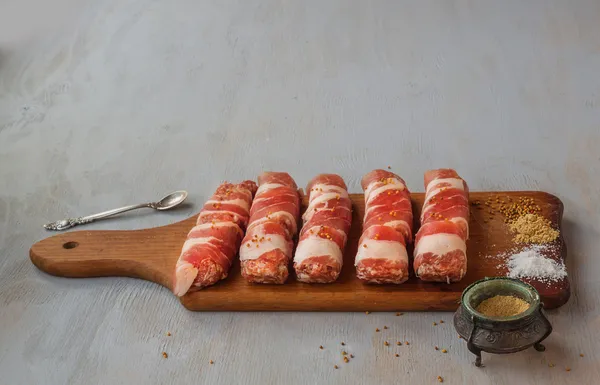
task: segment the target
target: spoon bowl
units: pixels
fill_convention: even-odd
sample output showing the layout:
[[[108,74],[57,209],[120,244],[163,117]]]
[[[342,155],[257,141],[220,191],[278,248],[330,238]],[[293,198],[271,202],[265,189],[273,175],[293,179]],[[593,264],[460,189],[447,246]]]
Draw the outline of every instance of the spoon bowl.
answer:
[[[167,210],[177,206],[183,202],[184,202],[187,197],[188,193],[182,190],[183,191],[177,191],[170,194],[164,197],[157,202],[154,207],[157,210]]]

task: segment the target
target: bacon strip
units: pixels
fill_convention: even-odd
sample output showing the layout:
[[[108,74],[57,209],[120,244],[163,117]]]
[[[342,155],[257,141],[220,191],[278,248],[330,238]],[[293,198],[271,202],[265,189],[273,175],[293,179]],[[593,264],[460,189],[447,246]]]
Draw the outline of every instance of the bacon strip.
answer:
[[[189,232],[176,265],[173,289],[174,294],[179,296],[214,284],[220,280],[226,278],[244,234],[243,230],[248,222],[250,204],[257,187],[253,181],[245,181],[239,184],[224,183],[218,187],[211,199],[206,202],[198,217],[196,226]]]
[[[335,281],[339,276],[343,263],[343,255],[352,219],[352,208],[345,183],[340,176],[333,174],[321,174],[311,180],[306,188],[309,193],[309,205],[303,216],[304,224],[300,233],[298,246],[294,258],[294,267],[298,281],[312,283],[327,283]]]
[[[264,172],[258,178],[259,186],[250,211],[251,215],[247,232],[240,249],[241,270],[242,276],[250,282],[261,283],[283,284],[289,276],[288,267],[292,257],[293,239],[297,232],[297,224],[299,217],[299,197],[296,184],[289,174],[278,172]]]
[[[405,245],[412,240],[412,230],[413,218],[410,194],[403,179],[393,173],[383,170],[374,170],[364,176],[361,183],[365,194],[365,216],[363,222],[363,232],[359,242],[358,250],[355,261],[357,277],[369,283],[383,284],[388,283],[399,284],[407,280],[409,276],[408,265],[408,254]]]
[[[469,216],[468,195],[469,191],[466,183],[452,168],[426,171],[424,179],[426,192],[425,200],[421,216],[421,227],[416,236],[414,255],[414,267],[416,275],[423,281],[453,282],[461,280],[467,272],[466,240],[469,234],[469,228],[468,224]]]

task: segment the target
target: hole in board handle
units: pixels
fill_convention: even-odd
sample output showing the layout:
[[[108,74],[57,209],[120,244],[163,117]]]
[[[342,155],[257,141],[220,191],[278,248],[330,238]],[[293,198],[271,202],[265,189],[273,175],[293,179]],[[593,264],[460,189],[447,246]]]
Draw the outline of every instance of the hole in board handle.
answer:
[[[71,249],[75,248],[79,245],[78,242],[70,241],[72,242],[67,242],[63,244],[63,248],[66,249]]]

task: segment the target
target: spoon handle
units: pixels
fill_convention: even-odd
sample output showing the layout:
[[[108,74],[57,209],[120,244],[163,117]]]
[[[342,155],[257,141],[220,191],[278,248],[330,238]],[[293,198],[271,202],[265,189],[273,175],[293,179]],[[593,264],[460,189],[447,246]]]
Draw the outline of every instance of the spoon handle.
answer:
[[[137,209],[149,207],[150,208],[155,208],[156,204],[154,203],[144,203],[142,204],[132,205],[110,210],[87,216],[74,218],[69,218],[46,224],[44,227],[48,230],[60,231],[79,225],[93,222],[97,220],[113,216],[118,214]]]
[[[89,223],[96,220],[105,218],[136,209],[149,207],[152,208],[154,207],[154,203],[144,203],[142,204],[132,205],[110,210],[95,214],[79,218],[85,223]]]

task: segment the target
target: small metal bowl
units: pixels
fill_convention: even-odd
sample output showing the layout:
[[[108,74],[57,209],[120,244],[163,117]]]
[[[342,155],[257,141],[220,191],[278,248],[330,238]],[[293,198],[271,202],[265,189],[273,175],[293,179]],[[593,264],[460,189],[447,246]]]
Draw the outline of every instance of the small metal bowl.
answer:
[[[543,306],[536,288],[519,280],[503,277],[493,277],[476,281],[465,289],[462,294],[461,305],[454,315],[454,326],[461,337],[466,340],[468,349],[477,356],[475,366],[481,366],[481,351],[496,354],[503,354],[512,353],[524,350],[532,346],[538,351],[544,351],[545,347],[540,343],[551,334],[553,328],[542,310]],[[497,295],[511,295],[522,299],[531,305],[524,313],[509,317],[489,317],[475,310],[482,301]]]

